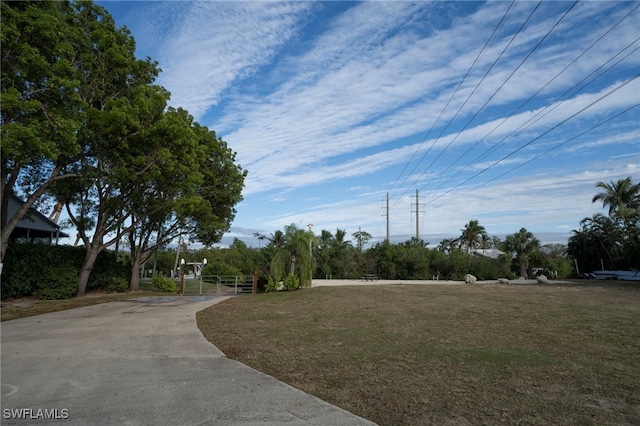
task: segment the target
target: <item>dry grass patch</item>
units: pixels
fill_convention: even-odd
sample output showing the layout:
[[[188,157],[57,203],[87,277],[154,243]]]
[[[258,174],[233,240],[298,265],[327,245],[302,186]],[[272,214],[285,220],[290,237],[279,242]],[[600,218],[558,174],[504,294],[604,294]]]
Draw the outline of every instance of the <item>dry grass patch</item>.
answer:
[[[324,288],[233,298],[197,314],[198,323],[205,336],[229,356],[311,394],[382,425],[467,424],[538,424],[625,425],[640,424],[640,289],[631,287],[527,286],[384,286]]]

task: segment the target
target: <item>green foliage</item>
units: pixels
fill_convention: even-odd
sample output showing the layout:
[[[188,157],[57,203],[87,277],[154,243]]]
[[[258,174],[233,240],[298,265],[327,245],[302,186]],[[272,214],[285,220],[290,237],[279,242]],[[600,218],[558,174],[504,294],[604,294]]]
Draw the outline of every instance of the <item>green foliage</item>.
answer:
[[[129,284],[125,278],[111,276],[108,283],[104,286],[104,290],[110,292],[125,292],[128,288]]]
[[[541,260],[541,249],[539,240],[534,237],[533,233],[529,232],[525,228],[521,228],[519,232],[506,236],[504,243],[504,250],[505,252],[514,254],[514,268],[521,277],[527,278],[529,268],[533,266],[532,262]]]
[[[631,177],[607,184],[603,182],[597,182],[596,187],[604,190],[592,197],[592,202],[602,202],[603,207],[608,209],[608,216],[598,213],[589,218],[584,218],[580,223],[580,229],[574,230],[568,245],[568,254],[578,262],[580,272],[590,272],[600,269],[603,264],[606,269],[615,270],[636,269],[640,266],[638,262],[640,258],[640,184],[633,184]]]
[[[478,280],[493,280],[499,278],[510,278],[510,272],[509,265],[499,261],[500,260],[484,257],[472,256],[469,262],[468,272],[476,276]],[[459,277],[461,280],[463,277]]]
[[[77,291],[78,273],[84,259],[85,251],[83,247],[59,246],[53,246],[42,244],[18,243],[12,243],[9,247],[4,261],[1,284],[2,298],[16,298],[34,296],[50,299],[55,299],[73,297]],[[88,288],[95,290],[115,291],[122,286],[122,280],[126,281],[128,274],[128,268],[126,264],[117,261],[113,252],[104,251],[99,255],[91,275]]]
[[[314,259],[312,253],[312,248],[316,238],[309,232],[298,228],[294,223],[285,227],[285,234],[283,246],[277,248],[271,262],[270,273],[277,278],[287,275],[296,275],[300,283],[305,287],[310,285],[314,267]]]
[[[547,264],[547,268],[552,271],[557,271],[558,275],[558,278],[567,278],[571,276],[573,269],[573,264],[571,260],[567,258],[551,258]]]
[[[374,273],[381,279],[401,280],[405,279],[430,280],[436,277],[442,280],[463,280],[465,275],[471,273],[481,280],[494,280],[502,277],[511,279],[519,277],[518,264],[514,264],[511,253],[495,259],[478,255],[469,255],[463,250],[455,248],[454,241],[430,250],[424,241],[413,238],[402,243],[392,244],[385,241],[361,251],[344,240],[347,231],[337,229],[335,236],[330,231],[322,230],[313,242],[313,255],[315,262],[314,278],[323,279],[330,275],[333,279],[360,279],[364,274]],[[277,231],[262,240],[269,240],[260,249],[248,247],[241,241],[236,239],[228,249],[202,249],[195,252],[182,252],[181,256],[191,259],[209,259],[204,274],[235,275],[250,275],[253,271],[257,271],[266,291],[275,291],[280,280],[285,278],[290,271],[292,251],[296,256],[295,276],[299,274],[299,253],[304,254],[308,249],[308,239],[302,239],[297,251],[291,249],[286,237],[295,238],[296,233],[290,228],[287,233]],[[538,249],[531,252],[528,257],[535,267],[545,267],[558,272],[559,277],[567,276],[570,261],[565,256],[565,245],[548,245],[542,250]],[[494,246],[500,239],[485,239]],[[297,229],[303,238],[308,232]],[[175,258],[175,254],[168,254],[168,258]],[[512,265],[516,271],[511,271]],[[468,224],[467,229],[473,228]]]
[[[467,253],[471,253],[472,250],[482,247],[483,242],[487,238],[487,234],[484,227],[479,224],[478,220],[471,220],[468,224],[467,223],[462,231],[462,234],[459,240]]]
[[[78,271],[68,265],[59,265],[49,270],[47,275],[42,278],[38,283],[38,288],[35,295],[40,299],[51,300],[69,299],[75,296],[77,288]]]
[[[294,275],[288,274],[283,280],[283,284],[284,290],[289,291],[291,291],[299,289],[300,285],[300,281],[298,277]]]
[[[152,277],[152,283],[155,288],[161,291],[168,292],[174,292],[177,290],[177,286],[174,280],[165,277],[159,274],[154,274]]]
[[[134,269],[144,262],[143,254],[173,239],[179,231],[206,244],[217,242],[230,225],[235,215],[234,207],[240,200],[246,172],[234,162],[236,154],[211,130],[196,123],[185,109],[166,107],[170,94],[163,88],[153,84],[160,71],[155,61],[135,58],[135,41],[126,28],[117,28],[113,19],[105,9],[91,2],[2,2],[2,9],[2,168],[3,196],[14,192],[15,186],[32,195],[26,203],[34,203],[45,192],[68,205],[70,219],[83,239],[87,254],[82,271],[90,270],[96,254],[115,242],[117,238],[104,238],[117,230],[119,238],[128,233]],[[81,272],[78,284],[78,295],[93,285]],[[108,276],[98,276],[98,287],[116,286]],[[2,257],[11,230],[3,223]],[[137,288],[137,278],[132,274],[132,287]]]
[[[279,282],[275,281],[272,277],[269,277],[268,280],[267,284],[265,286],[265,292],[273,292],[278,290],[279,286]]]

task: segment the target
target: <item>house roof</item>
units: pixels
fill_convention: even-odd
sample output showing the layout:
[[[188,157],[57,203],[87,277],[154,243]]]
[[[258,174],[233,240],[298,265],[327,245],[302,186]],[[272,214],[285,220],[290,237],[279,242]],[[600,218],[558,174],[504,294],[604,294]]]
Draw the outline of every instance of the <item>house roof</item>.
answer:
[[[472,253],[477,256],[488,257],[494,259],[496,259],[501,255],[505,253],[501,251],[496,249],[473,249]]]
[[[25,217],[18,222],[16,229],[26,229],[40,233],[44,236],[59,232],[59,237],[68,237],[69,235],[60,231],[61,227],[56,223],[52,221],[34,208],[30,208],[30,210]],[[8,205],[7,218],[11,219],[24,204],[22,200],[12,193]]]

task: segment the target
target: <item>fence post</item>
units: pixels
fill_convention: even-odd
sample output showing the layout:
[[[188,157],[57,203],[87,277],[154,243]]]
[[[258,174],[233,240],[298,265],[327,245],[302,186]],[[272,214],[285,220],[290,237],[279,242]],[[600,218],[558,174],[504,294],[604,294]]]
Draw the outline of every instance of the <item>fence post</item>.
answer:
[[[238,293],[238,276],[235,276],[235,295],[239,294]]]
[[[257,294],[258,273],[257,271],[254,271],[253,278],[253,290],[252,294],[254,295]]]

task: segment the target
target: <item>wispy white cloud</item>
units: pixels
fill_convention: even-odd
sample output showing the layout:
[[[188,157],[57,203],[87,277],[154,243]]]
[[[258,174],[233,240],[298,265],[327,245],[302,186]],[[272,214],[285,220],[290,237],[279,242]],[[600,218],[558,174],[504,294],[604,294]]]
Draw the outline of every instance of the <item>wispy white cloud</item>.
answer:
[[[163,69],[159,82],[169,88],[172,93],[171,104],[186,108],[198,119],[212,106],[218,104],[226,91],[230,90],[231,85],[255,74],[260,67],[270,63],[285,43],[295,36],[301,21],[314,4],[306,2],[281,3],[267,2],[180,2],[180,6],[172,9],[181,11],[174,17],[170,33],[165,34],[158,59]]]
[[[448,96],[453,82],[461,79],[465,66],[454,69],[441,63],[451,59],[454,53],[468,50],[469,39],[461,36],[471,29],[487,33],[496,20],[485,22],[490,9],[484,9],[467,19],[466,24],[420,39],[414,34],[403,34],[380,41],[374,38],[370,44],[359,39],[360,32],[348,32],[354,27],[366,26],[372,13],[365,2],[349,15],[349,19],[340,20],[300,58],[289,58],[290,68],[303,70],[261,102],[237,104],[231,109],[230,122],[247,124],[226,135],[226,139],[235,141],[242,163],[256,170],[249,182],[248,193],[262,190],[265,174],[269,175],[269,187],[294,183],[302,185],[327,179],[339,179],[359,173],[368,173],[366,167],[354,167],[368,162],[371,170],[379,170],[380,163],[375,156],[339,166],[328,166],[330,173],[307,172],[309,166],[330,163],[337,157],[427,131]],[[556,55],[552,60],[544,59],[516,76],[510,86],[519,88],[495,100],[502,103],[532,94],[542,85],[538,81],[550,81],[568,59],[560,61]],[[513,57],[512,61],[498,68],[467,105],[470,111],[479,107],[506,77],[518,57]],[[462,144],[478,135],[477,130],[492,125],[488,123],[460,135],[456,142]],[[530,34],[524,33],[519,38],[531,42],[540,36],[541,30],[534,27]],[[349,59],[340,62],[351,39],[358,39]],[[471,80],[456,99],[459,103],[470,90]],[[391,18],[377,34],[385,34],[385,28],[397,21]],[[564,113],[562,106],[553,116],[555,120]],[[564,58],[574,58],[578,54],[573,55],[565,49]],[[446,137],[439,140],[439,145],[447,144],[450,139]],[[348,29],[340,26],[341,20],[349,23]],[[344,39],[339,48],[335,47],[337,39]],[[458,105],[454,102],[449,110],[453,112]],[[399,39],[410,39],[413,43],[403,43]],[[515,124],[518,118],[512,117],[509,124]],[[458,40],[459,45],[452,46],[452,40]],[[489,50],[484,57],[493,58]],[[551,27],[548,19],[544,28]],[[393,9],[399,14],[406,11]],[[243,118],[237,119],[240,110]]]
[[[160,82],[172,92],[172,104],[185,107],[200,121],[210,126],[238,152],[238,161],[249,171],[244,198],[258,197],[265,202],[289,208],[259,215],[265,226],[315,222],[329,227],[369,226],[381,235],[380,201],[391,185],[396,187],[393,212],[395,232],[411,229],[411,188],[420,187],[427,201],[451,189],[451,193],[429,204],[425,230],[434,222],[439,229],[458,229],[473,216],[502,232],[515,223],[565,230],[567,218],[593,211],[590,198],[581,193],[592,191],[595,182],[628,172],[635,159],[629,154],[638,138],[638,116],[632,114],[567,144],[522,174],[521,170],[459,197],[471,188],[533,158],[621,110],[639,102],[640,85],[637,81],[598,102],[562,126],[491,168],[486,174],[454,189],[461,182],[519,148],[598,99],[638,70],[640,64],[638,10],[597,43],[590,46],[635,6],[627,2],[579,2],[529,58],[525,58],[572,4],[568,2],[543,2],[520,33],[513,37],[538,3],[516,2],[489,45],[477,56],[511,3],[499,2],[377,2],[343,3],[209,2],[151,3],[147,9],[155,11],[141,31],[157,41],[156,52],[163,71]],[[304,203],[299,200],[303,188],[319,191],[332,185],[335,202],[307,198]],[[550,162],[561,160],[572,169],[554,172]],[[476,59],[476,64],[453,98],[452,94]],[[607,155],[594,162],[594,153],[608,147]],[[154,44],[144,39],[141,46],[150,50]],[[591,81],[614,63],[614,69]],[[465,174],[449,179],[467,165]],[[584,171],[587,164],[594,167],[592,172]]]

